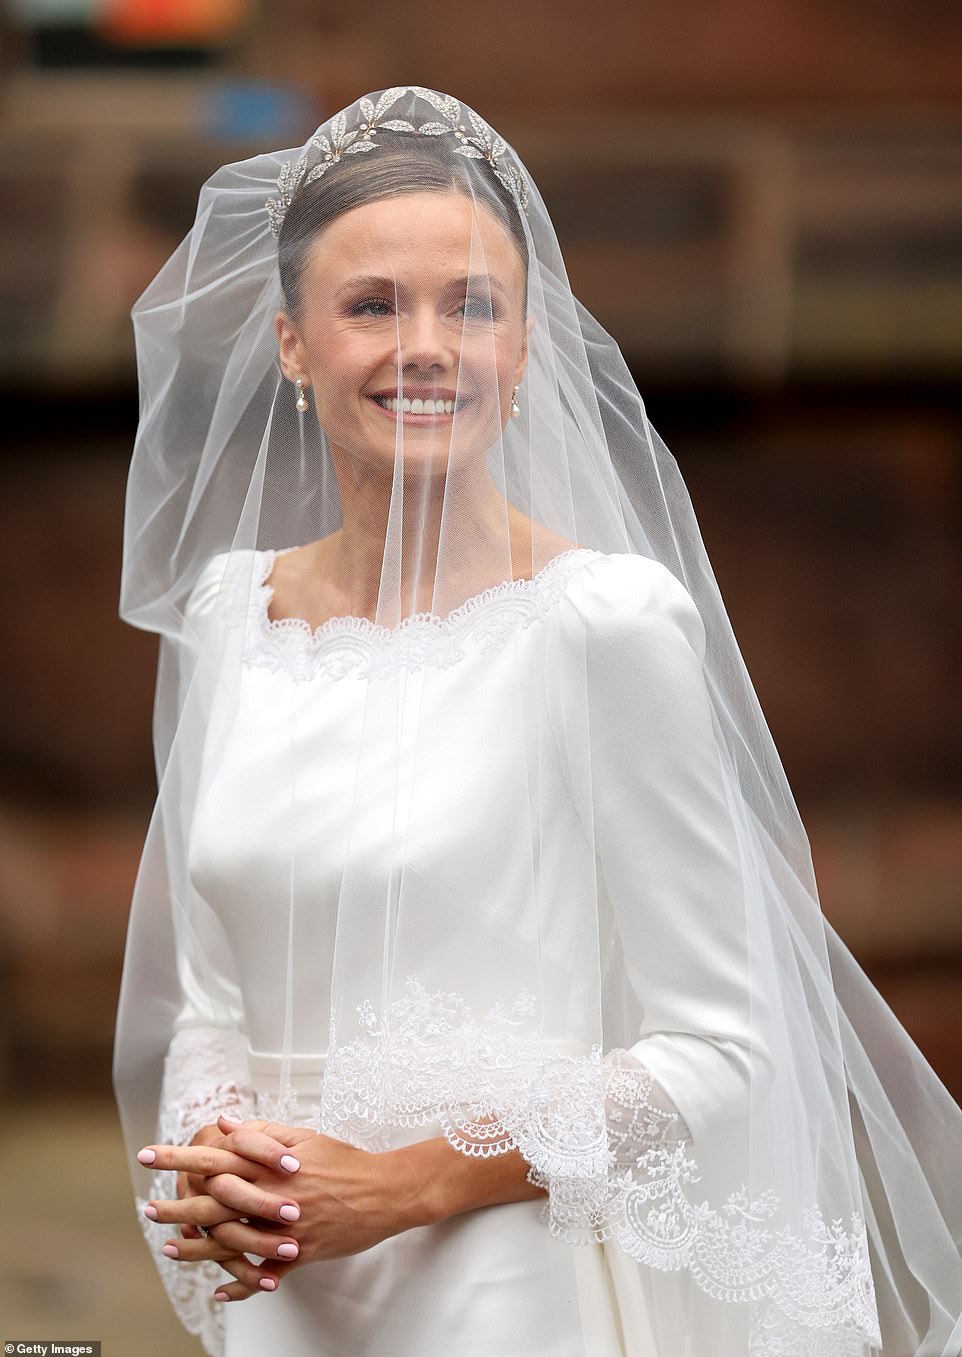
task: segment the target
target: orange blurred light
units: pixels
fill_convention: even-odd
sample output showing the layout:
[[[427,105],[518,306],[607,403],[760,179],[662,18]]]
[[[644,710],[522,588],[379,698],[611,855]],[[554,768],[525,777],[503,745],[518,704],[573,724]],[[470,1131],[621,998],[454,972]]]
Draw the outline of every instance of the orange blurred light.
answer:
[[[250,7],[249,0],[105,0],[96,16],[95,29],[105,40],[126,45],[143,45],[216,42],[232,36],[247,19]]]

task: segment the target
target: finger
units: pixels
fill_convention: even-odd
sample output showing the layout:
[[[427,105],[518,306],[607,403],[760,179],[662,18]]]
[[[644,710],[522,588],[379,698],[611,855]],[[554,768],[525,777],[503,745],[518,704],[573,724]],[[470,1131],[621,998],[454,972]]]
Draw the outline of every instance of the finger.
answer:
[[[165,1169],[197,1175],[205,1178],[218,1173],[233,1173],[239,1176],[249,1176],[253,1171],[251,1162],[242,1156],[221,1147],[198,1144],[186,1146],[158,1145],[143,1147],[138,1153],[137,1158],[141,1164],[157,1169]]]
[[[181,1199],[195,1195],[205,1195],[207,1191],[204,1178],[199,1175],[181,1171],[177,1173],[176,1184],[176,1196]]]
[[[180,1233],[183,1239],[199,1239],[204,1237],[202,1231],[198,1226],[184,1223],[180,1227]],[[262,1221],[255,1221],[255,1228],[263,1229],[270,1226],[272,1222]],[[238,1218],[245,1226],[252,1223],[245,1215]]]
[[[297,1241],[287,1235],[242,1225],[238,1222],[229,1221],[211,1229],[207,1236],[201,1235],[192,1240],[179,1239],[166,1241],[163,1250],[168,1257],[187,1262],[194,1262],[210,1259],[218,1261],[224,1258],[242,1254],[249,1254],[265,1260],[278,1259],[289,1263],[298,1257],[300,1250]]]
[[[300,1170],[300,1161],[290,1151],[290,1147],[265,1129],[260,1129],[254,1124],[246,1124],[230,1131],[226,1136],[224,1148],[242,1155],[246,1159],[262,1164],[281,1173],[292,1174]]]
[[[154,1224],[181,1226],[181,1231],[192,1231],[190,1235],[184,1234],[185,1238],[203,1236],[200,1227],[209,1228],[235,1216],[212,1197],[205,1196],[181,1200],[156,1200],[147,1202],[143,1209],[144,1216]]]
[[[284,1265],[277,1263],[260,1267],[256,1267],[243,1257],[223,1260],[219,1265],[237,1279],[229,1283],[221,1283],[214,1294],[214,1298],[225,1302],[246,1299],[253,1295],[278,1290],[285,1269]]]
[[[260,1217],[273,1223],[279,1222],[285,1229],[300,1219],[300,1207],[295,1199],[265,1189],[244,1179],[231,1174],[208,1177],[205,1185],[208,1193],[220,1206],[230,1208],[226,1218],[247,1217]]]
[[[205,1179],[201,1175],[183,1173],[177,1177],[183,1177],[185,1182],[185,1190],[178,1191],[177,1195],[182,1198],[190,1196],[203,1195],[207,1195],[207,1191]]]
[[[153,1199],[145,1205],[144,1212],[148,1219],[158,1223],[212,1226],[239,1217],[261,1217],[272,1223],[279,1222],[284,1229],[300,1219],[300,1208],[295,1201],[267,1193],[243,1180],[224,1175],[210,1179],[210,1193],[206,1195],[172,1200]]]
[[[211,1232],[219,1244],[228,1248],[232,1253],[254,1255],[259,1258],[267,1260],[277,1259],[291,1263],[300,1256],[300,1246],[297,1240],[289,1234],[269,1225],[263,1228],[233,1220],[229,1220],[215,1227]]]
[[[253,1119],[243,1122],[234,1120],[231,1116],[224,1114],[218,1118],[218,1126],[227,1139],[239,1129],[260,1131],[268,1137],[289,1148],[315,1136],[315,1132],[306,1127],[299,1127]]]
[[[235,1250],[219,1242],[213,1235],[207,1236],[202,1235],[198,1240],[168,1239],[162,1247],[162,1253],[167,1257],[177,1262],[193,1263],[204,1261],[213,1261],[220,1262],[235,1256]]]
[[[279,1223],[284,1228],[288,1228],[300,1219],[300,1208],[295,1199],[270,1192],[254,1184],[230,1175],[215,1175],[206,1181],[207,1193],[221,1208],[228,1208],[222,1217],[227,1219],[258,1217],[273,1224]]]

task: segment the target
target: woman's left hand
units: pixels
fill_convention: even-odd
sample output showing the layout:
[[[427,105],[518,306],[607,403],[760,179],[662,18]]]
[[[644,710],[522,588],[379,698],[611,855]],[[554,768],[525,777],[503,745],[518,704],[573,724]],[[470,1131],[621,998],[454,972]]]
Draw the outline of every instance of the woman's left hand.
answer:
[[[156,1167],[204,1177],[209,1196],[196,1196],[183,1201],[152,1201],[158,1223],[216,1226],[216,1237],[169,1241],[184,1261],[216,1260],[238,1279],[218,1289],[217,1295],[229,1299],[244,1299],[262,1289],[275,1289],[283,1273],[303,1263],[343,1257],[366,1250],[382,1240],[428,1221],[423,1207],[423,1184],[414,1171],[413,1157],[391,1151],[379,1154],[356,1148],[334,1138],[309,1131],[296,1145],[300,1169],[292,1175],[251,1159],[237,1172],[237,1157],[260,1147],[252,1139],[254,1123],[239,1124],[220,1120],[225,1137],[220,1146],[153,1146]],[[301,1212],[297,1222],[286,1223],[275,1207],[280,1196],[296,1203]],[[278,1242],[297,1245],[297,1257],[288,1263],[276,1254]],[[266,1259],[258,1269],[241,1255],[250,1253]],[[237,1218],[239,1211],[250,1219],[247,1225]]]

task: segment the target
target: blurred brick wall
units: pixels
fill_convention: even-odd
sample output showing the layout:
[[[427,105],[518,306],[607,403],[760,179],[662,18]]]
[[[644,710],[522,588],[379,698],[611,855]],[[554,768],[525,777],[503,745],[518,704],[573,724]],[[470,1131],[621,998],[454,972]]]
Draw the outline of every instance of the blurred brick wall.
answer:
[[[535,110],[545,121],[567,110],[573,121],[582,111],[658,108],[793,106],[849,108],[896,101],[903,107],[962,103],[957,64],[962,43],[962,14],[953,0],[744,0],[736,7],[709,0],[689,0],[669,5],[610,0],[601,11],[557,0],[490,0],[460,20],[443,0],[411,0],[403,6],[380,0],[361,7],[344,0],[280,0],[263,11],[262,30],[248,56],[261,70],[281,67],[308,88],[321,90],[334,109],[368,91],[406,81],[453,92],[493,118],[495,110]]]

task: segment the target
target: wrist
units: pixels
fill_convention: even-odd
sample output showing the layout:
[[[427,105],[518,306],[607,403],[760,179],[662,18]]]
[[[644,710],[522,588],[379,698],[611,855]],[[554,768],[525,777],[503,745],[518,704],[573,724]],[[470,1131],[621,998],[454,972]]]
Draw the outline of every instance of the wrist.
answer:
[[[438,1153],[439,1147],[451,1151],[447,1141],[441,1138],[421,1141],[386,1152],[383,1157],[387,1171],[387,1188],[394,1206],[404,1223],[403,1228],[415,1228],[438,1223],[454,1212],[449,1209],[450,1191],[450,1171],[445,1157]]]
[[[481,1207],[543,1198],[547,1193],[527,1180],[529,1166],[517,1151],[497,1156],[468,1156],[458,1151],[442,1136],[402,1147],[388,1153],[391,1159],[389,1174],[393,1184],[394,1200],[408,1220],[406,1227],[435,1224],[460,1213]]]

